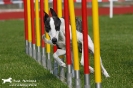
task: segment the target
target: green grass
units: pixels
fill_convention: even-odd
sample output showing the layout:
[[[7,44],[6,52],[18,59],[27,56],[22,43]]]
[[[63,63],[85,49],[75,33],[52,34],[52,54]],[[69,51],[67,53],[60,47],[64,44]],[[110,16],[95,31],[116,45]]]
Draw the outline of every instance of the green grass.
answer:
[[[67,86],[61,82],[48,71],[43,68],[43,66],[39,65],[34,59],[25,54],[25,50],[24,32],[24,27],[23,20],[11,20],[9,21],[0,21],[0,88],[10,88],[9,85],[9,83],[3,84],[1,79],[3,79],[11,77],[16,80],[21,80],[22,82],[23,78],[25,80],[36,80],[37,87],[35,88],[67,88]],[[14,88],[16,87],[11,87]]]
[[[102,87],[105,88],[133,88],[133,63],[133,52],[132,47],[133,49],[133,43],[130,41],[133,41],[133,35],[132,37],[133,31],[133,22],[130,20],[133,20],[133,15],[116,15],[118,16],[114,16],[113,19],[111,19],[107,16],[101,16],[99,22],[100,20],[100,30],[101,50],[101,54],[103,62],[103,63],[105,67],[109,73],[111,77],[109,78],[102,77]],[[92,31],[91,22],[92,24],[91,19],[90,17],[89,27],[90,25],[90,34],[92,34],[91,29]]]
[[[111,77],[109,78],[105,78],[102,74],[102,88],[133,88],[133,61],[132,56],[133,58],[133,52],[132,47],[133,49],[133,42],[132,44],[133,38],[133,24],[132,19],[133,21],[133,15],[116,15],[118,16],[114,16],[111,20],[108,16],[100,16],[99,20],[100,22],[100,36],[101,44],[100,42],[101,50],[101,55],[103,62],[104,65]],[[11,77],[16,80],[24,80],[22,79],[28,80],[28,79],[32,80],[36,80],[37,87],[28,87],[31,88],[67,88],[66,84],[63,83],[54,76],[48,71],[43,68],[43,66],[39,65],[34,59],[25,54],[25,50],[24,31],[24,25],[23,20],[11,20],[7,21],[0,21],[0,84],[0,88],[22,88],[20,87],[9,87],[10,83],[2,84],[2,80],[1,79]],[[92,19],[93,18],[89,17],[89,33],[93,40],[92,29]],[[90,75],[91,84],[91,88],[94,88],[95,84],[94,79],[94,74]],[[80,74],[81,72],[82,87],[83,85],[84,78],[83,73],[83,69],[84,68],[80,67],[81,69]],[[93,58],[91,55],[90,63],[93,68]],[[21,87],[24,88],[28,88],[26,87]]]

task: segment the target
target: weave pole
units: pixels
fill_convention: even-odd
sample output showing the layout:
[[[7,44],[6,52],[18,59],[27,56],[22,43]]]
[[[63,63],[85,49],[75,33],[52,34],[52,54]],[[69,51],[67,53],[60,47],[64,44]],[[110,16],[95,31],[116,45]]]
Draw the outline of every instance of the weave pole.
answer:
[[[27,0],[27,11],[28,25],[28,46],[29,44],[28,48],[29,54],[32,58],[32,35],[31,30],[32,32],[31,27],[31,15],[30,4],[30,0]]]
[[[28,24],[27,11],[27,0],[23,0],[24,6],[24,19],[25,31],[25,46],[26,54],[28,54]]]
[[[31,12],[31,23],[32,37],[32,55],[35,60],[36,58],[36,51],[35,38],[35,31],[34,20],[35,16],[34,9],[34,1],[32,0],[30,0],[30,4]]]
[[[41,36],[43,36],[44,32],[45,34],[44,27],[43,17],[44,15],[44,0],[40,0],[40,22],[41,32]],[[42,58],[41,56],[42,60],[42,64],[45,69],[46,67],[46,61],[45,48],[45,44],[43,40],[44,39],[41,39],[41,43],[42,47],[41,45],[42,51]]]
[[[74,11],[75,13],[74,9],[74,5],[73,0],[69,0],[69,9],[70,19],[72,31],[72,43],[73,49],[74,63],[75,77],[75,88],[81,88],[80,82],[80,78],[79,67],[79,62],[78,53],[77,40],[76,27],[75,19],[75,15]]]
[[[86,0],[82,0],[82,24],[83,38],[83,50],[82,54],[84,51],[84,77],[85,83],[84,81],[85,85],[84,88],[90,88],[89,75],[90,73],[89,68],[89,64],[88,57],[89,59],[88,54],[88,47],[89,49],[88,44],[88,28],[87,23],[88,25],[87,20],[87,1]]]
[[[99,23],[98,8],[98,1],[96,0],[92,0],[92,8],[93,22],[93,29],[94,43],[94,54],[95,52],[94,57],[94,62],[95,74],[95,78],[96,88],[101,88],[101,75],[100,60],[100,46],[99,41],[100,43],[99,34]]]
[[[69,22],[69,18],[68,13],[69,15],[68,4],[68,0],[64,0],[64,10],[65,24],[65,34],[66,42],[65,40],[66,44],[66,55],[67,69],[67,83],[69,88],[72,88],[72,68],[71,63],[72,65],[71,59],[71,55],[70,42],[70,35]]]
[[[57,78],[58,76],[58,64],[56,60],[54,58],[54,62],[53,73]],[[57,13],[57,0],[53,0],[53,8],[56,13]],[[53,52],[56,52],[57,48],[56,46],[53,46]]]
[[[35,20],[36,24],[36,37],[37,43],[36,41],[37,45],[36,43],[37,47],[37,59],[40,64],[41,64],[41,50],[40,46],[41,48],[40,37],[40,32],[39,19],[39,9],[38,0],[35,0],[35,18],[36,22]]]
[[[50,70],[51,74],[52,73],[52,69],[50,57],[50,44],[46,44],[46,48],[47,58],[47,69]],[[49,14],[49,5],[48,0],[43,1],[45,2],[44,5],[44,11]],[[46,32],[46,38],[49,39],[50,39],[48,34]]]

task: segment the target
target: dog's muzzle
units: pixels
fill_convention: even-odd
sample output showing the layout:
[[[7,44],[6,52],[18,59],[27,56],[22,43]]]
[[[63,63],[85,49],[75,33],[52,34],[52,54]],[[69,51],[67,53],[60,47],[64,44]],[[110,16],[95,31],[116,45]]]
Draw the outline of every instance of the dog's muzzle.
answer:
[[[52,38],[52,43],[55,44],[56,44],[57,40],[56,38]]]

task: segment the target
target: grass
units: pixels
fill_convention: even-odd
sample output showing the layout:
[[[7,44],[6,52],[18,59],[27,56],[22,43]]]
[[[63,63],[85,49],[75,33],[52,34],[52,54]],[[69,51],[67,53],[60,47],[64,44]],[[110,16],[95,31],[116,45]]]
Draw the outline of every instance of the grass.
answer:
[[[115,16],[111,19],[107,16],[100,16],[99,20],[100,22],[100,36],[101,44],[100,42],[101,50],[101,55],[103,62],[104,65],[111,77],[109,78],[105,78],[102,74],[102,88],[133,88],[133,61],[132,56],[133,58],[133,52],[132,47],[133,49],[133,42],[132,44],[133,38],[133,24],[132,19],[133,21],[133,15],[129,14],[131,15],[119,15]],[[54,76],[48,71],[43,68],[43,66],[39,65],[34,59],[25,54],[25,50],[24,33],[23,28],[24,30],[24,25],[23,20],[9,20],[7,21],[0,21],[0,84],[0,88],[19,88],[17,87],[9,87],[10,83],[8,83],[2,84],[2,80],[1,79],[6,78],[12,77],[14,81],[15,80],[19,80],[22,81],[23,79],[26,80],[36,80],[35,84],[38,86],[34,87],[28,87],[31,88],[67,88],[66,84],[63,83]],[[89,17],[89,33],[93,40],[92,31],[92,19],[93,18]],[[94,74],[90,75],[91,84],[91,88],[94,88],[95,84],[94,79]],[[83,69],[84,68],[80,67],[81,69],[80,74],[81,72],[82,87],[84,78],[83,73]],[[90,63],[93,68],[93,58],[91,55]],[[26,87],[21,87],[24,88],[28,88]]]
[[[18,80],[22,81],[23,79],[26,80],[36,80],[37,87],[35,88],[63,88],[61,87],[67,88],[67,86],[54,77],[50,72],[46,70],[33,59],[25,54],[24,32],[24,27],[23,20],[11,20],[9,21],[0,21],[0,88],[9,88],[9,83],[3,84],[1,79],[5,79],[11,77],[16,80]],[[16,87],[11,87],[14,88]]]

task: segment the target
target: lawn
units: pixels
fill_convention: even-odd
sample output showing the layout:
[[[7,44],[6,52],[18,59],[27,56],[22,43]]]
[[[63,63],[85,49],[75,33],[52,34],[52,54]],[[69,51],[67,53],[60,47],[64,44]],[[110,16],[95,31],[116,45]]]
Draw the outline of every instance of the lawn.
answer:
[[[23,20],[10,20],[6,21],[0,21],[0,88],[28,88],[26,87],[17,87],[20,83],[23,84],[33,84],[37,86],[29,87],[30,88],[68,88],[66,84],[63,83],[48,71],[31,57],[27,55],[26,56],[25,50],[24,29],[24,24]],[[102,74],[102,88],[133,88],[133,52],[132,47],[133,49],[133,42],[132,44],[133,38],[133,15],[129,14],[130,15],[118,15],[114,16],[111,20],[108,16],[100,16],[99,20],[100,24],[100,36],[101,44],[100,42],[101,50],[101,55],[103,62],[104,65],[106,69],[110,75],[110,78],[105,78]],[[89,27],[89,33],[93,40],[92,25],[92,19],[93,18],[89,17],[89,23],[88,21]],[[95,84],[94,79],[94,74],[91,74],[90,80],[91,88],[94,88]],[[2,79],[6,79],[8,78],[11,77],[13,82],[11,83],[6,83],[4,85]],[[83,67],[81,67],[80,74],[82,82],[82,88],[83,88],[83,83],[84,79],[83,72]],[[89,56],[91,57],[90,62],[91,66],[94,67],[93,64],[93,56],[91,55]],[[30,81],[30,80],[33,82],[27,82]],[[26,83],[25,81],[26,79],[27,81]]]

